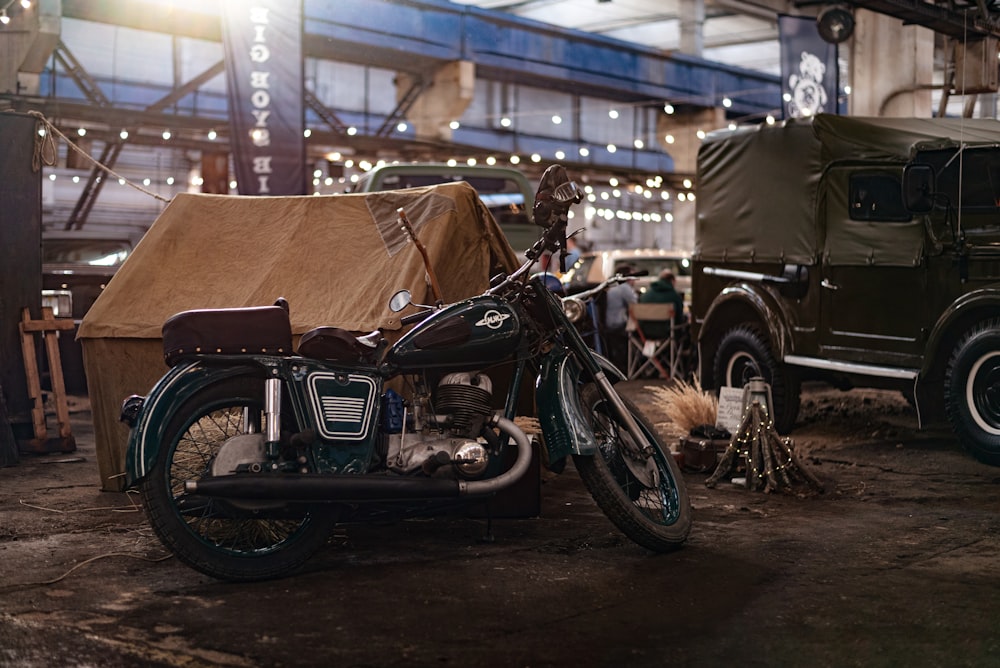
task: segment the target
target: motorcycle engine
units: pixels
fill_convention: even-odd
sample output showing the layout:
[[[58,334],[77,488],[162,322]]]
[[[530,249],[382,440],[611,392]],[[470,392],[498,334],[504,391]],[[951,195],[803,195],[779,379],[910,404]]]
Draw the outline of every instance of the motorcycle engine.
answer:
[[[391,436],[387,456],[387,466],[398,473],[411,474],[418,472],[438,476],[456,476],[466,479],[477,478],[487,469],[490,455],[489,444],[481,437],[484,421],[492,414],[492,382],[487,375],[475,372],[452,373],[441,379],[434,393],[431,409],[412,431],[401,436]]]
[[[454,373],[446,376],[439,383],[436,396],[435,405],[437,412],[452,416],[451,428],[453,432],[476,436],[481,430],[483,419],[491,413],[492,383],[490,377],[480,373]]]

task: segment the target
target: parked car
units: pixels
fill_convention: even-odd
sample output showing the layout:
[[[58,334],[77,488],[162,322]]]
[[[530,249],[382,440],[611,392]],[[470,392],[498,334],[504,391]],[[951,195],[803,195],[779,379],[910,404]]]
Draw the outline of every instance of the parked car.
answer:
[[[687,251],[648,249],[620,249],[583,253],[573,266],[569,268],[563,278],[567,293],[574,293],[593,287],[617,273],[626,265],[643,274],[636,281],[636,289],[641,293],[667,268],[676,276],[675,288],[684,295],[686,302],[690,303],[691,275],[691,256]]]
[[[134,242],[127,238],[94,237],[76,232],[46,232],[42,241],[42,283],[44,302],[58,308],[57,316],[81,319],[131,251]]]

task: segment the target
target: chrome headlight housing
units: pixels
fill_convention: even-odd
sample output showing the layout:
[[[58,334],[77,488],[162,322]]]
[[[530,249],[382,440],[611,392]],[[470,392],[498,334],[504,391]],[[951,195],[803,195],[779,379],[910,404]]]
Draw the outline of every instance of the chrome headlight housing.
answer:
[[[562,298],[562,303],[564,311],[567,317],[571,322],[575,323],[582,319],[586,311],[586,304],[581,300],[570,297]]]

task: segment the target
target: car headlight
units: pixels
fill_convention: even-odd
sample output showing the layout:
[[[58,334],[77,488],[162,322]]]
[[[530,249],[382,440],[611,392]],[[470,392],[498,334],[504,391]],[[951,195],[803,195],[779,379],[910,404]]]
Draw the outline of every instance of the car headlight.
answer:
[[[582,319],[585,313],[586,309],[584,302],[578,299],[570,297],[562,299],[563,308],[566,315],[570,321],[575,323]]]

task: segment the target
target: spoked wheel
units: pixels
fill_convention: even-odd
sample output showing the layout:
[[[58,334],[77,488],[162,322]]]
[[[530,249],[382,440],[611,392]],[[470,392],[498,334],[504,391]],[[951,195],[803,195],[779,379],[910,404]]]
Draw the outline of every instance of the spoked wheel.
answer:
[[[325,543],[336,523],[336,514],[329,508],[286,505],[279,502],[230,501],[185,493],[183,483],[210,474],[221,475],[228,472],[218,461],[252,460],[263,447],[263,431],[266,427],[263,411],[263,379],[236,378],[207,387],[188,400],[169,422],[153,467],[139,487],[149,521],[161,541],[182,561],[201,572],[220,579],[243,581],[268,579],[282,576],[299,567]]]
[[[644,443],[636,442],[595,387],[589,384],[581,393],[581,402],[597,438],[598,452],[593,456],[574,455],[574,462],[581,477],[597,504],[611,521],[630,538],[640,545],[654,551],[665,552],[679,548],[688,536],[691,524],[691,510],[686,487],[678,466],[647,418],[628,399],[622,398],[643,433]]]

